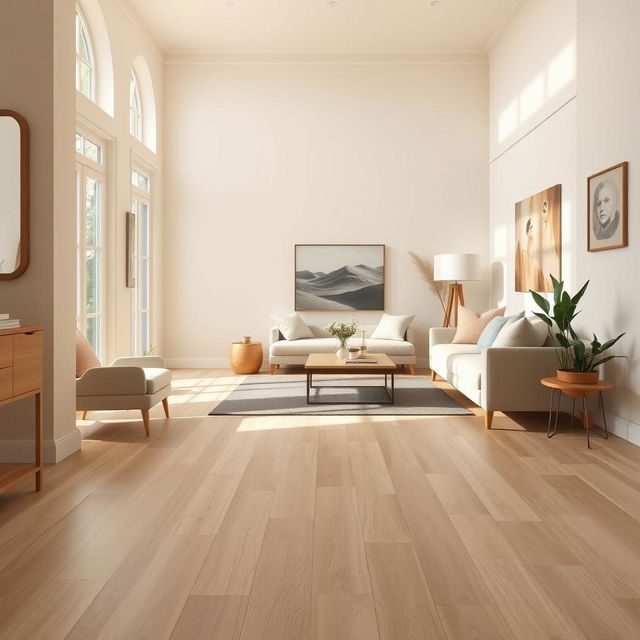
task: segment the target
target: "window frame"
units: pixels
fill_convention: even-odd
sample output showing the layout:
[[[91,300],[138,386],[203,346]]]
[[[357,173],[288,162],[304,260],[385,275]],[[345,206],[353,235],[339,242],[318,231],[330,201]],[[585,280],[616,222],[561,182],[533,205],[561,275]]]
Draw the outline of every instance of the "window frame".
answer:
[[[76,21],[75,62],[76,66],[75,70],[76,78],[75,86],[77,91],[93,102],[96,103],[96,75],[95,50],[91,34],[85,17],[80,7],[76,3]],[[80,69],[82,64],[86,65],[89,70],[89,96],[81,90],[80,74]],[[87,50],[88,57],[87,61],[83,58],[80,52],[79,43],[82,37]]]
[[[129,97],[129,132],[135,139],[141,142],[143,141],[143,137],[144,117],[141,92],[138,78],[133,68],[131,71]]]

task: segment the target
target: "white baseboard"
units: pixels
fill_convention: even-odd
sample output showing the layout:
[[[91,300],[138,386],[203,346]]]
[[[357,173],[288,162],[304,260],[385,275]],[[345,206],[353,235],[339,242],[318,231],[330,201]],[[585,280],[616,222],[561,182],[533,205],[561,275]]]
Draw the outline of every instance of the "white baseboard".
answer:
[[[45,463],[55,463],[59,462],[81,448],[81,442],[82,438],[79,430],[75,427],[71,432],[55,440],[45,440],[43,443],[43,458]],[[24,463],[32,463],[34,460],[34,444],[33,440],[6,440],[0,442],[0,458],[3,462],[19,464]]]
[[[628,420],[623,419],[619,416],[607,412],[606,415],[608,431],[628,441],[637,446],[640,446],[640,425]],[[601,416],[596,413],[594,415],[594,420],[600,427]]]

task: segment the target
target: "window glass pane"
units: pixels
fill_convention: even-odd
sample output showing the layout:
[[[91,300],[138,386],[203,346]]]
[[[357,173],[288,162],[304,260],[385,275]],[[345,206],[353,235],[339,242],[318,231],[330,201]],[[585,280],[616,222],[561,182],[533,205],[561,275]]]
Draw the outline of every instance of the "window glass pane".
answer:
[[[140,281],[140,309],[149,309],[148,291],[149,287],[148,279],[149,281],[148,264],[147,258],[140,261],[140,275],[139,273]]]
[[[87,250],[85,256],[85,312],[91,314],[100,312],[100,298],[99,294],[100,286],[100,266],[99,261],[100,255],[98,251],[94,250]]]
[[[139,251],[142,256],[148,256],[148,237],[149,233],[148,214],[148,205],[143,202],[140,207],[139,223],[140,225],[140,249]]]
[[[100,243],[100,210],[101,183],[91,177],[87,177],[85,181],[85,219],[85,237],[87,246],[98,246]]]
[[[102,164],[101,149],[97,144],[86,138],[84,140],[84,155],[91,160],[97,163]]]
[[[140,331],[140,339],[141,343],[140,346],[143,354],[149,352],[149,327],[148,314],[144,312],[140,314],[140,320],[141,324]]]
[[[100,354],[100,317],[91,317],[86,319],[86,325],[85,332],[87,339],[89,343],[97,354]]]
[[[89,98],[91,98],[91,71],[88,65],[84,62],[80,60],[79,67],[79,87],[77,87],[79,91]]]
[[[85,61],[90,62],[91,60],[89,53],[89,49],[86,37],[86,35],[81,27],[79,40],[78,43],[79,46],[78,51],[79,56]]]
[[[80,134],[76,133],[75,136],[75,149],[77,153],[83,154],[83,138]]]
[[[132,184],[138,188],[145,191],[149,191],[149,178],[138,172],[132,169]]]

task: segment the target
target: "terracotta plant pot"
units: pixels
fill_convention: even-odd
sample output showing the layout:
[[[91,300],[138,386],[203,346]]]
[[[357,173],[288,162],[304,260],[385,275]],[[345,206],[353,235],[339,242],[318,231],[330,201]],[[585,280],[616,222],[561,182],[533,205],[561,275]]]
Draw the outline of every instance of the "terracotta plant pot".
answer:
[[[557,369],[557,377],[560,381],[571,384],[596,384],[599,380],[599,371],[587,372],[581,372],[563,369]]]

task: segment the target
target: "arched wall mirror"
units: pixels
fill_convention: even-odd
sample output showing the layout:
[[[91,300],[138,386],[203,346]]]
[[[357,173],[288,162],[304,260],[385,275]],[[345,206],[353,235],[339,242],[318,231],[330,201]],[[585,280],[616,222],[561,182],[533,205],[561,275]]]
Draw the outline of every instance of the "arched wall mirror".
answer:
[[[23,274],[29,264],[29,133],[27,123],[23,116],[13,111],[0,109],[0,280],[13,279]]]

